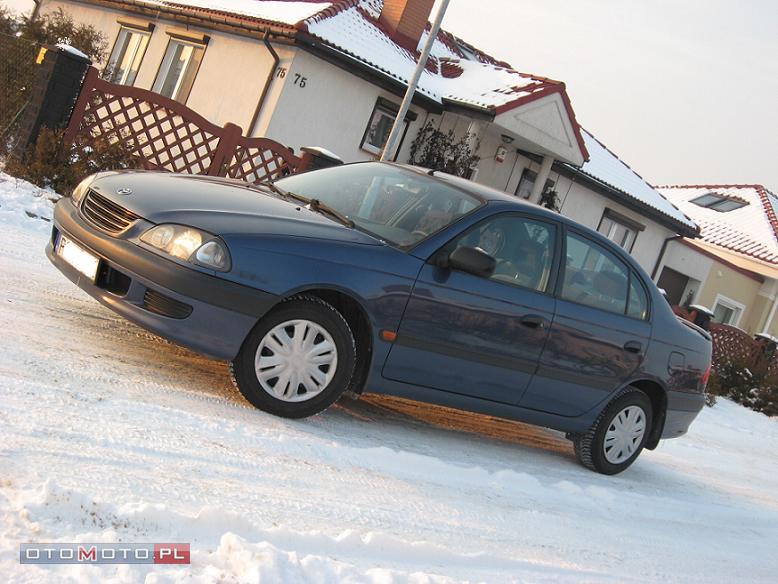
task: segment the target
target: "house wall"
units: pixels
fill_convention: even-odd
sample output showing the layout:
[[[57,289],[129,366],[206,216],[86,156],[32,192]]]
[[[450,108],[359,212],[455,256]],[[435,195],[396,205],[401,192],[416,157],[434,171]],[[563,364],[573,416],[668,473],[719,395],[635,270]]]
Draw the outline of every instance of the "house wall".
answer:
[[[273,61],[262,41],[221,32],[184,25],[170,20],[154,19],[98,6],[65,0],[42,0],[41,13],[48,13],[61,8],[77,22],[91,25],[104,34],[108,44],[106,62],[120,29],[117,19],[127,15],[139,20],[155,22],[156,26],[152,34],[134,85],[146,89],[152,88],[170,38],[166,31],[171,29],[186,30],[207,34],[210,39],[186,105],[214,123],[221,125],[231,121],[247,131],[268,75],[274,74]],[[282,60],[289,63],[292,59],[296,49],[279,45],[273,45]],[[101,70],[106,63],[96,63]]]
[[[770,317],[776,297],[778,297],[778,281],[771,278],[766,278],[753,302],[753,308],[745,328],[753,333],[766,332],[774,336],[778,336],[778,309],[772,316],[772,321],[768,323],[768,318]]]
[[[759,316],[759,312],[757,299],[762,283],[751,278],[713,259],[713,264],[708,279],[704,282],[701,290],[697,297],[696,303],[712,309],[719,294],[746,306],[741,317],[738,326],[750,333],[761,332],[753,330],[758,324],[755,317]]]
[[[637,234],[631,254],[647,273],[652,274],[666,239],[676,235],[675,232],[626,206],[620,204],[580,183],[575,182],[559,173],[552,172],[549,178],[557,183],[555,187],[561,202],[561,214],[571,218],[586,226],[596,230],[599,226],[606,209],[609,209],[646,227]]]
[[[690,280],[681,298],[685,299],[689,293],[693,292],[692,303],[700,304],[699,297],[703,284],[707,281],[714,263],[713,259],[678,241],[674,240],[668,243],[664,256],[655,277],[657,282],[665,266],[689,277]]]
[[[482,135],[478,153],[480,157],[478,181],[505,192],[514,193],[524,169],[528,166],[537,171],[539,166],[518,153],[515,149],[503,143],[500,132],[491,127]],[[497,152],[500,147],[505,147],[507,151],[503,162],[497,162],[496,157]]]
[[[301,50],[297,52],[286,75],[286,80],[272,108],[272,117],[263,118],[267,135],[297,149],[302,146],[319,146],[329,149],[347,162],[375,159],[377,155],[361,149],[362,140],[372,115],[377,99],[382,97],[399,106],[401,99],[369,82],[311,54]],[[426,119],[426,111],[413,105],[410,109],[418,116],[415,122],[411,122],[407,136],[401,147],[398,161],[407,162],[411,142]],[[299,82],[304,76],[306,80],[304,88]]]

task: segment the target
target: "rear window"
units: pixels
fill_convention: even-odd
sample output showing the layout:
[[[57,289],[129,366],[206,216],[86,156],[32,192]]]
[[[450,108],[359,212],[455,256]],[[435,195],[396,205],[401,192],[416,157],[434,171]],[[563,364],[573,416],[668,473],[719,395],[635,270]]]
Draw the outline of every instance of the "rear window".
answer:
[[[464,191],[422,174],[391,165],[376,163],[361,163],[335,167],[288,177],[277,182],[279,187],[310,198],[315,198],[339,211],[355,223],[356,227],[374,236],[398,247],[409,248],[434,233],[447,227],[483,204],[478,198]]]

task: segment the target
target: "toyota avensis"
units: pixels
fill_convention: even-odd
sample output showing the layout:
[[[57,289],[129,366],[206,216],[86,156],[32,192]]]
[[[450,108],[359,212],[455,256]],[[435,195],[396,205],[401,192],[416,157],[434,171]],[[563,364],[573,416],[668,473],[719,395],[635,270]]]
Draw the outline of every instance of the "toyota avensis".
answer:
[[[644,448],[655,449],[660,439],[683,435],[702,407],[711,358],[711,337],[694,325],[678,320],[650,278],[626,252],[595,232],[557,214],[465,180],[413,167],[367,162],[314,171],[257,186],[222,178],[147,172],[105,172],[88,178],[56,206],[48,257],[72,281],[115,312],[149,330],[206,355],[229,361],[236,388],[256,407],[281,417],[300,418],[320,413],[345,393],[378,392],[531,423],[566,432],[581,463],[601,473],[616,474],[629,466]]]

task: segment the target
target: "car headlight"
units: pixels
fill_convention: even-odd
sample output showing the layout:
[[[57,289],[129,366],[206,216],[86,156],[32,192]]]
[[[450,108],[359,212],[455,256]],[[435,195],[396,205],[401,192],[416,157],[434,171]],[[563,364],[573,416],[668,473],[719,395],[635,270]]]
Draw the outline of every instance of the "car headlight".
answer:
[[[229,253],[226,246],[220,239],[213,235],[191,227],[173,224],[163,224],[153,227],[141,235],[140,240],[152,247],[180,260],[199,265],[219,271],[229,271],[231,264]]]
[[[72,192],[71,197],[71,201],[76,207],[80,206],[81,202],[91,186],[94,181],[97,177],[97,173],[89,176],[83,180],[76,186]]]

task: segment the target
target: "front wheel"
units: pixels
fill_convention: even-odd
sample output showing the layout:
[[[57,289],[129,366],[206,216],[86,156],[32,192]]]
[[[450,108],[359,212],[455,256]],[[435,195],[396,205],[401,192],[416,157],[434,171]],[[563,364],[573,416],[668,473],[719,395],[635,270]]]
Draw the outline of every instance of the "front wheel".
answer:
[[[635,387],[627,387],[611,401],[588,431],[573,438],[576,456],[581,464],[600,473],[610,475],[618,474],[630,466],[640,454],[650,433],[652,421],[652,410],[651,401],[645,393]]]
[[[354,371],[356,354],[354,337],[345,319],[334,307],[318,298],[310,296],[299,296],[282,303],[261,320],[248,336],[231,366],[233,381],[240,392],[256,407],[274,415],[290,418],[303,418],[319,413],[334,403],[349,386]]]

